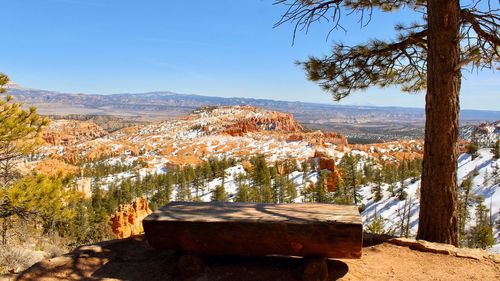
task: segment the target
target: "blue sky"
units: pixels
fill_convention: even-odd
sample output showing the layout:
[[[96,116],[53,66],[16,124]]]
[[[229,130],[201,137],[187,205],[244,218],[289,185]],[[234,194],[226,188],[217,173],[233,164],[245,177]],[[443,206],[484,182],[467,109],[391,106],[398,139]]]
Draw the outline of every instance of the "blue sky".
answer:
[[[328,103],[334,103],[328,95],[306,79],[302,70],[293,61],[306,59],[310,55],[319,55],[327,53],[334,39],[352,44],[362,42],[370,38],[392,38],[394,23],[412,20],[413,15],[407,12],[387,14],[375,14],[369,26],[361,29],[354,17],[343,22],[349,32],[338,31],[326,41],[328,23],[316,25],[309,34],[299,33],[294,46],[291,46],[292,27],[288,25],[272,28],[283,11],[283,7],[272,6],[272,0],[225,0],[211,1],[201,0],[181,1],[149,0],[1,0],[2,14],[2,29],[0,70],[10,76],[13,81],[27,87],[60,91],[104,94],[166,90],[181,93],[229,97],[233,96]],[[500,110],[500,81],[498,72],[485,71],[478,73],[464,73],[461,96],[461,108]],[[397,88],[384,89],[372,88],[363,92],[355,93],[341,104],[386,105],[424,107],[424,94],[413,95],[400,93]]]

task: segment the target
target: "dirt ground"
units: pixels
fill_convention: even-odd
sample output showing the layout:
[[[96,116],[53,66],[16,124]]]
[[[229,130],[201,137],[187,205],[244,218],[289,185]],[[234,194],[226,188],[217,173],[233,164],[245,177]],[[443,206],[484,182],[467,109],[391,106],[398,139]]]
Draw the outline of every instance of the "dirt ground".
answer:
[[[138,237],[101,243],[97,245],[82,247],[67,255],[40,262],[19,275],[17,280],[162,280],[197,280],[201,281],[224,280],[302,280],[303,264],[302,258],[267,257],[263,258],[247,257],[203,257],[203,263],[196,274],[186,276],[186,270],[182,274],[178,268],[179,255],[174,252],[153,250],[142,235]],[[496,260],[488,258],[479,259],[463,258],[447,255],[416,251],[404,246],[398,246],[388,243],[363,247],[363,258],[355,260],[328,260],[329,280],[492,280],[500,280],[500,263]]]

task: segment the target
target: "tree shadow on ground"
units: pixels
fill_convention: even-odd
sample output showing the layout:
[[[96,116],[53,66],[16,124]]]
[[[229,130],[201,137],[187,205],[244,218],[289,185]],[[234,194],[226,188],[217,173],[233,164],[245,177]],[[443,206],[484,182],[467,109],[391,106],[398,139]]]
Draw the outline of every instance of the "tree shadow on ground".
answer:
[[[191,276],[187,276],[178,267],[179,253],[169,250],[156,250],[150,247],[143,236],[98,244],[90,249],[78,249],[55,262],[50,260],[36,265],[19,275],[18,280],[99,280],[107,278],[122,280],[207,280],[284,280],[302,280],[304,263],[303,258],[293,257],[269,256],[265,257],[235,256],[202,256],[204,264],[201,271]],[[330,280],[336,280],[344,276],[349,270],[347,264],[338,260],[328,260],[327,263]]]

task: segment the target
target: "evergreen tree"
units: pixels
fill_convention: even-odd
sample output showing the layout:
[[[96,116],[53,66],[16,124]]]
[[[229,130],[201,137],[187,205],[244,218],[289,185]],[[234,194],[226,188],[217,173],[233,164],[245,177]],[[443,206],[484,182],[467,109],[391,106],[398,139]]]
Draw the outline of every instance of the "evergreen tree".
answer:
[[[284,200],[284,203],[292,203],[293,201],[297,196],[297,187],[294,181],[287,176],[286,177],[285,185],[286,191],[286,196]]]
[[[346,97],[356,90],[364,90],[371,86],[386,87],[399,84],[403,91],[416,92],[426,89],[426,116],[424,157],[420,201],[419,227],[417,238],[429,241],[447,243],[457,245],[457,212],[458,196],[456,179],[459,105],[461,69],[467,66],[494,69],[498,66],[500,59],[498,48],[500,44],[498,8],[486,1],[478,1],[471,5],[468,1],[452,0],[447,1],[439,0],[340,1],[320,0],[315,1],[297,0],[276,0],[276,3],[282,4],[287,8],[277,24],[290,23],[294,24],[294,39],[296,30],[310,30],[311,23],[326,22],[332,23],[332,30],[345,28],[342,24],[345,17],[358,15],[362,26],[369,23],[374,9],[383,13],[403,10],[415,13],[421,17],[419,21],[408,25],[396,24],[396,40],[381,40],[375,39],[353,46],[336,43],[330,55],[321,58],[311,57],[305,62],[301,63],[305,70],[309,79],[316,82],[336,100]],[[436,202],[442,202],[440,209],[436,209]],[[445,132],[444,136],[436,132]]]
[[[314,189],[313,196],[313,201],[319,203],[329,203],[332,201],[331,200],[326,189],[326,187],[325,183],[326,179],[329,175],[329,171],[324,170],[320,170],[319,172],[318,170],[318,176],[316,184]]]
[[[176,201],[190,201],[191,199],[191,192],[189,188],[189,184],[187,180],[187,176],[185,170],[181,170],[180,174],[178,176],[178,180],[176,197]]]
[[[255,202],[251,193],[250,187],[248,184],[242,183],[238,185],[237,194],[236,192],[236,197],[235,201],[238,202]]]
[[[478,145],[474,143],[471,143],[466,146],[467,153],[471,155],[471,159],[474,160],[478,155]]]
[[[6,188],[0,189],[0,197],[9,203],[6,207],[6,212],[2,213],[4,219],[9,218],[15,215],[21,218],[29,218],[39,220],[42,224],[43,228],[46,233],[56,231],[65,226],[76,214],[75,209],[69,207],[75,205],[75,202],[82,200],[82,194],[75,192],[69,188],[71,178],[60,175],[52,176],[37,175],[25,177],[14,184]],[[7,229],[2,229],[2,234],[6,235]],[[5,237],[2,237],[2,242],[6,241]]]
[[[365,184],[373,181],[373,179],[375,172],[373,167],[374,165],[371,160],[363,164],[363,177],[361,177],[361,184]]]
[[[493,185],[495,185],[500,184],[500,167],[497,162],[493,165],[493,169],[491,175],[491,180]]]
[[[483,180],[483,186],[488,186],[489,184],[490,179],[490,175],[488,170],[486,167]]]
[[[350,194],[348,195],[353,203],[357,206],[361,199],[358,191],[359,187],[360,170],[358,172],[358,167],[359,157],[348,153],[342,157],[338,166],[342,173],[343,180],[343,184],[347,192],[347,189]]]
[[[385,225],[385,221],[381,216],[377,216],[377,217],[371,220],[370,223],[368,223],[366,227],[366,231],[369,233],[378,234],[385,234],[385,230],[384,225]]]
[[[254,168],[251,174],[252,181],[252,185],[259,191],[259,197],[258,202],[270,203],[273,202],[273,195],[271,181],[271,173],[264,156],[262,155],[258,155],[252,158],[251,162]]]
[[[382,179],[382,174],[381,170],[377,170],[373,173],[375,174],[374,179],[375,186],[374,199],[377,202],[381,200],[383,195],[382,194],[382,183],[383,177]]]
[[[492,149],[492,153],[494,154],[494,158],[496,159],[500,159],[500,139],[497,139]]]
[[[469,247],[486,248],[494,245],[495,241],[493,234],[493,229],[489,222],[488,217],[488,209],[485,207],[483,198],[479,196],[476,200],[476,225],[471,229],[469,239]]]
[[[307,188],[308,177],[309,169],[309,165],[306,158],[301,164],[302,176],[302,181],[301,194],[303,195],[305,191]]]
[[[37,113],[36,108],[31,107],[27,110],[22,109],[22,104],[15,102],[12,96],[7,95],[0,99],[0,188],[4,188],[13,183],[16,178],[20,177],[15,169],[16,160],[20,157],[29,155],[33,150],[41,141],[39,135],[43,127],[48,124],[48,120],[40,117]],[[0,95],[6,92],[5,87],[9,80],[7,76],[0,72]]]
[[[222,185],[217,185],[212,196],[212,201],[225,202],[229,201],[228,200],[228,196],[225,190],[224,185],[220,184]]]
[[[407,173],[407,164],[405,159],[403,159],[399,166],[399,174],[398,172],[400,187],[399,185],[398,198],[400,200],[405,200],[407,196],[406,187],[407,189],[406,179],[408,174]]]
[[[469,220],[469,212],[472,184],[473,178],[470,176],[463,180],[460,186],[459,207],[458,225],[459,229],[458,231],[459,235],[459,242],[461,245],[464,243],[466,236],[465,228],[467,223]]]

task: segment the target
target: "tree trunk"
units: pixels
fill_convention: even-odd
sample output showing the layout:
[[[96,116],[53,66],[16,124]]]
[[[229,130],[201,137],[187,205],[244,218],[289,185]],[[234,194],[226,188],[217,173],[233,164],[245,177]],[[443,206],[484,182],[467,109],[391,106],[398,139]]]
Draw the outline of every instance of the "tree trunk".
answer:
[[[457,222],[458,214],[457,210],[458,200],[456,177],[457,159],[457,148],[459,107],[460,71],[453,69],[459,64],[459,33],[460,9],[458,0],[427,0],[428,22],[427,79],[425,141],[421,193],[421,201],[417,239],[458,245],[457,233],[458,229]]]

